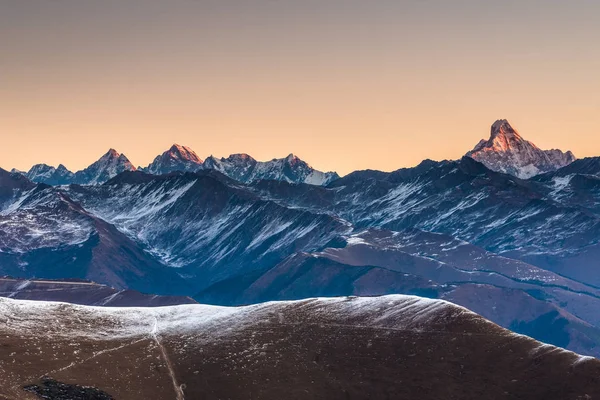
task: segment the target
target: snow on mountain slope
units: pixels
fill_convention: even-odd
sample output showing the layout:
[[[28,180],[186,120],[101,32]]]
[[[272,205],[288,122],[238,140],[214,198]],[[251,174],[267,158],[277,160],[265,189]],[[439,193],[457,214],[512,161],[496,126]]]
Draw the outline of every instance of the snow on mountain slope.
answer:
[[[427,231],[445,233],[485,247],[492,251],[504,251],[529,248],[534,252],[543,249],[564,253],[567,249],[561,237],[569,232],[582,240],[579,246],[595,243],[592,234],[598,227],[598,218],[586,210],[574,208],[567,204],[561,204],[548,197],[553,189],[535,180],[525,181],[515,180],[512,176],[494,172],[470,158],[466,157],[458,161],[433,163],[425,168],[416,167],[411,171],[400,170],[375,179],[348,175],[333,184],[331,188],[335,194],[328,207],[332,209],[351,222],[360,226],[384,227],[393,230],[400,230],[413,227]]]
[[[171,148],[155,158],[153,162],[145,168],[139,169],[145,172],[156,175],[165,174],[176,171],[190,172],[194,172],[200,169],[203,162],[191,148],[175,144]]]
[[[533,399],[554,398],[573,400],[600,396],[600,361],[550,346],[508,331],[463,308],[444,301],[407,296],[388,296],[377,298],[338,298],[269,303],[239,308],[193,305],[157,308],[97,308],[63,304],[0,299],[0,330],[5,346],[0,347],[0,371],[4,383],[0,388],[0,398],[34,400],[34,394],[53,393],[49,388],[61,387],[75,393],[95,391],[107,398],[139,400],[219,398],[246,399],[249,395],[266,400],[318,398],[389,399],[391,393],[401,398],[439,399],[444,398],[479,399],[483,394],[488,399],[505,399],[508,392],[514,397]]]
[[[546,342],[590,355],[600,356],[600,348],[594,338],[600,335],[600,316],[593,312],[600,306],[600,290],[563,277],[521,261],[505,258],[449,236],[414,230],[399,232],[370,229],[344,238],[345,243],[335,242],[333,246],[317,252],[299,252],[287,258],[261,275],[249,281],[244,275],[233,276],[224,283],[212,286],[194,296],[199,302],[214,304],[249,304],[272,300],[293,300],[317,296],[337,296],[344,295],[373,296],[399,293],[438,298],[455,299],[457,303],[470,308],[478,305],[468,294],[484,297],[489,293],[487,306],[478,308],[480,314],[507,328],[531,335]],[[225,291],[226,286],[235,287],[235,291]],[[520,298],[520,306],[516,307],[514,301]]]
[[[51,185],[64,185],[72,183],[75,176],[75,174],[67,169],[64,165],[60,164],[57,168],[44,164],[36,164],[28,172],[24,174],[30,180],[37,183],[43,183]]]
[[[143,244],[148,251],[168,266],[181,268],[181,273],[203,286],[225,278],[242,269],[247,272],[267,268],[288,255],[292,249],[315,250],[341,233],[349,231],[347,224],[335,217],[282,207],[275,203],[260,198],[245,186],[211,170],[192,174],[150,176],[138,172],[120,176],[104,185],[93,187],[71,187],[68,194],[76,199],[92,214],[112,224],[135,241]]]
[[[39,164],[35,165],[27,172],[18,172],[35,183],[42,183],[55,186],[60,185],[77,184],[90,185],[101,184],[124,171],[134,171],[136,169],[127,158],[124,154],[120,154],[115,149],[111,149],[98,160],[83,170],[78,171],[74,173],[68,170],[65,166],[61,164],[56,168],[45,164]]]
[[[492,172],[470,158],[460,162],[430,163],[416,171],[389,174],[386,181],[364,185],[362,180],[341,179],[342,186],[329,188],[272,181],[262,181],[250,186],[238,183],[212,170],[157,176],[136,172],[123,173],[101,186],[74,186],[52,190],[64,195],[78,205],[95,229],[82,249],[94,249],[93,265],[105,274],[100,281],[119,287],[141,288],[138,280],[114,271],[123,265],[147,271],[145,290],[164,293],[165,288],[156,283],[164,273],[182,275],[189,285],[175,291],[174,276],[166,283],[174,290],[170,294],[197,294],[197,299],[219,304],[236,304],[285,298],[291,296],[404,293],[446,293],[440,287],[468,283],[518,290],[528,297],[527,290],[543,294],[545,301],[559,312],[568,312],[577,323],[570,325],[600,324],[589,308],[600,295],[595,288],[563,277],[533,265],[493,254],[452,236],[408,232],[418,224],[471,236],[477,240],[501,240],[500,244],[515,245],[504,227],[521,230],[524,215],[540,216],[522,211],[531,198],[543,204],[545,185],[531,181],[520,181],[524,186],[514,186],[512,177]],[[352,236],[343,259],[333,258],[345,244],[343,237],[354,233],[354,226],[336,216],[343,215],[360,226],[396,226],[398,231],[391,238]],[[549,251],[550,231],[543,229],[544,235],[529,235],[528,240],[536,240],[536,251]],[[32,264],[21,272],[40,271],[44,257],[18,260]],[[294,257],[298,254],[309,254],[309,258],[333,265],[312,266]],[[562,230],[579,230],[586,225],[570,224],[565,217],[559,224]],[[73,274],[72,264],[62,261],[56,273]],[[561,258],[568,251],[577,252],[560,240]],[[121,254],[135,253],[136,262],[121,259]],[[64,255],[86,259],[72,249]],[[99,239],[105,244],[98,248],[90,242]],[[90,277],[77,270],[75,275],[64,276]],[[581,352],[595,351],[581,344]],[[16,260],[11,273],[20,271]],[[553,205],[557,216],[565,213]],[[515,223],[503,220],[510,214]],[[289,277],[293,284],[288,284],[282,277]],[[123,247],[108,245],[112,240]],[[582,343],[571,335],[572,343]],[[415,280],[405,278],[403,274],[410,274]]]
[[[353,173],[334,182],[326,188],[303,187],[291,194],[276,185],[258,185],[260,192],[284,205],[306,209],[327,211],[341,217],[359,228],[376,227],[397,231],[413,228],[431,232],[445,233],[507,257],[519,259],[593,286],[600,286],[600,274],[595,266],[600,255],[600,206],[596,196],[600,191],[600,180],[594,176],[578,174],[567,183],[560,170],[528,180],[517,179],[510,175],[494,172],[468,156],[458,161],[424,162],[417,167],[404,169],[389,173]]]
[[[576,174],[581,175],[589,175],[600,176],[600,157],[586,157],[588,158],[579,159],[555,172],[553,175],[559,176],[563,176]]]
[[[187,295],[193,293],[181,277],[149,255],[134,242],[111,225],[89,213],[63,191],[51,186],[41,184],[31,188],[27,187],[17,191],[13,199],[0,210],[0,274],[26,278],[38,277],[51,279],[72,278],[95,280],[119,288],[129,288],[151,293]]]
[[[241,182],[248,182],[252,180],[252,176],[258,162],[253,158],[247,154],[233,154],[226,158],[217,158],[211,155],[205,161],[202,167],[204,169],[210,169],[215,170],[231,178]]]
[[[507,120],[498,120],[492,125],[490,139],[482,141],[471,151],[466,155],[482,163],[492,170],[510,174],[523,179],[527,179],[544,172],[553,171],[565,166],[576,160],[575,156],[569,151],[565,153],[559,150],[542,150],[532,143],[522,138],[517,131],[513,129]]]
[[[88,240],[93,229],[91,222],[77,210],[73,206],[70,202],[52,188],[39,187],[23,193],[16,201],[0,213],[0,252],[23,253],[37,249],[54,247],[73,246],[84,242]]]
[[[73,183],[89,185],[101,184],[114,177],[120,173],[126,171],[135,171],[136,169],[124,154],[120,154],[115,149],[111,149],[106,153],[100,159],[83,170],[76,172],[73,179]]]
[[[393,327],[401,329],[418,331],[425,326],[433,327],[439,324],[444,325],[444,321],[437,319],[443,316],[458,317],[464,315],[477,319],[476,314],[445,301],[428,299],[411,296],[396,295],[384,297],[347,298],[320,298],[291,302],[272,302],[240,307],[225,307],[197,304],[147,308],[139,307],[96,307],[40,301],[19,300],[0,298],[0,319],[10,319],[12,315],[21,316],[2,329],[3,333],[10,332],[19,332],[26,335],[35,335],[36,327],[43,326],[43,322],[50,315],[61,316],[62,323],[56,326],[49,326],[46,332],[50,335],[70,337],[74,336],[105,340],[142,336],[153,330],[157,319],[157,333],[166,334],[172,333],[183,334],[206,330],[210,333],[210,327],[234,324],[237,329],[258,323],[273,314],[284,313],[286,309],[307,308],[310,315],[324,320],[342,318],[350,321],[359,318],[363,324],[373,327]],[[100,333],[93,325],[96,320],[103,320],[107,323]],[[68,322],[73,323],[71,331],[63,331],[60,327]]]
[[[325,186],[340,176],[334,172],[323,172],[316,170],[309,165],[292,154],[285,158],[261,162],[246,154],[233,154],[226,158],[208,157],[204,162],[191,148],[175,144],[171,148],[155,158],[151,164],[144,168],[140,168],[141,171],[155,175],[167,174],[178,171],[183,172],[195,172],[202,169],[209,170],[215,170],[235,180],[246,183],[261,180],[273,180],[314,185]],[[135,171],[136,169],[126,156],[111,148],[105,155],[84,170],[73,173],[67,169],[62,164],[57,168],[43,164],[34,165],[27,173],[17,172],[37,183],[44,183],[52,185],[64,185],[72,183],[88,185],[102,184],[124,171]]]
[[[266,162],[258,163],[252,174],[251,182],[261,179],[265,179],[285,181],[293,183],[304,183],[323,186],[340,177],[336,173],[332,172],[325,173],[315,170],[306,163],[293,154],[289,154],[286,158],[280,159],[276,159]]]
[[[272,180],[283,181],[291,183],[304,183],[314,185],[324,186],[328,184],[339,177],[336,172],[328,172],[326,173],[316,170],[294,155],[290,154],[285,158],[262,162],[257,161],[253,158],[246,154],[235,154],[225,158],[218,159],[212,156],[206,159],[203,165],[203,169],[214,169],[236,180],[247,183],[259,180]]]
[[[545,174],[535,178],[535,180],[545,185],[549,190],[547,198],[561,204],[591,212],[597,216],[600,216],[600,176],[574,173],[567,175],[563,175],[561,169],[554,174]]]
[[[6,171],[0,168],[0,211],[13,203],[21,194],[24,191],[33,189],[36,185],[24,176],[20,174]]]

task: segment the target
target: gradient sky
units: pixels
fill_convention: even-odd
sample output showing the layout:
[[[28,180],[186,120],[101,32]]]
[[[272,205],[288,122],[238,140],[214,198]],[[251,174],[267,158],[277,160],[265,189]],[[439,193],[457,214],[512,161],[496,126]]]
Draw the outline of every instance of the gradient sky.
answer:
[[[112,146],[127,155],[135,165],[145,165],[174,142],[190,146],[203,158],[245,151],[261,161],[293,152],[320,170],[336,170],[343,174],[365,168],[388,170],[414,165],[424,158],[456,159],[489,134],[489,126],[498,118],[507,118],[524,137],[544,148],[572,149],[578,157],[600,154],[600,0],[411,0],[0,0],[0,167],[27,169],[34,163],[64,164],[74,170],[90,164]]]

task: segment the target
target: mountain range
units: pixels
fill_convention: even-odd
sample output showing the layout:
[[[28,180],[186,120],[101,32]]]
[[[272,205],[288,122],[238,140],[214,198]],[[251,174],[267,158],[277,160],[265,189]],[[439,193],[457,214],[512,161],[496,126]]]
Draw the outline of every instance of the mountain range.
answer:
[[[27,173],[13,169],[11,173],[19,173],[25,176],[33,182],[51,185],[66,185],[70,184],[91,185],[102,184],[124,171],[140,171],[155,175],[167,174],[173,172],[196,172],[202,170],[216,170],[234,179],[246,183],[265,179],[286,181],[292,183],[303,183],[317,185],[326,185],[340,176],[334,172],[324,173],[313,168],[293,154],[281,159],[275,159],[265,162],[258,161],[246,154],[235,154],[225,158],[218,158],[211,156],[204,161],[190,148],[175,144],[171,148],[155,158],[153,162],[146,167],[135,168],[125,155],[111,149],[97,161],[81,171],[71,172],[62,163],[57,167],[41,164],[34,165]]]
[[[323,296],[407,294],[447,300],[468,308],[506,328],[582,354],[600,356],[600,268],[600,161],[596,158],[576,160],[564,166],[557,162],[549,171],[524,180],[491,167],[468,156],[455,161],[423,161],[420,165],[391,172],[358,171],[321,185],[292,182],[280,174],[285,165],[302,165],[292,157],[269,163],[279,173],[271,179],[256,178],[257,165],[244,155],[222,160],[209,158],[201,163],[215,166],[183,172],[185,165],[199,164],[200,160],[191,150],[176,146],[153,162],[152,171],[136,170],[115,151],[106,155],[113,172],[129,165],[103,184],[57,184],[35,183],[20,174],[0,170],[0,274],[25,279],[87,279],[122,290],[129,289],[161,295],[190,296],[202,303],[232,305]],[[492,137],[510,144],[497,152],[514,155],[527,146],[523,138],[512,133],[503,120],[492,127]],[[248,172],[226,166],[243,164],[256,165]],[[541,172],[544,156],[522,166],[535,165]],[[99,181],[99,168],[90,168],[87,175]]]
[[[14,169],[10,172],[23,174],[33,182],[54,185],[66,185],[74,183],[85,185],[101,184],[125,171],[140,171],[155,175],[160,175],[178,171],[183,172],[196,172],[202,170],[215,170],[235,180],[246,183],[262,180],[277,180],[292,183],[302,183],[325,186],[339,178],[336,172],[323,172],[316,170],[293,154],[281,159],[275,159],[264,162],[258,161],[247,154],[233,154],[226,158],[209,157],[204,161],[189,147],[174,144],[171,148],[155,158],[148,166],[135,168],[125,155],[111,149],[97,161],[83,170],[71,173],[62,163],[57,168],[46,164],[36,164],[29,171],[25,172]],[[465,155],[482,163],[492,170],[509,174],[523,179],[527,179],[542,173],[554,171],[571,163],[577,159],[570,151],[564,152],[557,150],[541,150],[534,144],[522,138],[507,120],[498,120],[492,125],[490,139],[484,139]]]
[[[175,172],[196,172],[202,170],[215,170],[235,180],[246,183],[262,180],[277,180],[292,183],[302,183],[325,186],[339,178],[336,172],[323,172],[316,170],[293,154],[281,159],[275,159],[264,162],[258,161],[247,154],[233,154],[226,158],[218,158],[211,156],[204,161],[189,147],[174,144],[171,148],[155,158],[147,167],[136,168],[125,155],[111,149],[97,161],[83,170],[71,173],[62,163],[57,167],[37,163],[27,173],[12,169],[12,173],[21,173],[34,182],[52,185],[65,185],[72,184],[91,185],[104,183],[124,171],[140,171],[155,175],[160,175]],[[483,140],[471,151],[465,155],[482,163],[494,171],[510,174],[523,179],[527,179],[545,172],[551,172],[570,164],[577,159],[570,151],[564,153],[559,150],[541,150],[534,144],[522,138],[505,119],[494,122],[489,140]]]

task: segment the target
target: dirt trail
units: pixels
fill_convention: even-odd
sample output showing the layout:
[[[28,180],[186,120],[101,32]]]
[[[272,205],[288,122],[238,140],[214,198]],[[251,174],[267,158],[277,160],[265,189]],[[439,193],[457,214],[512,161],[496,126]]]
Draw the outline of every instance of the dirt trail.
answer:
[[[154,316],[154,325],[151,332],[150,331],[150,336],[155,342],[159,348],[166,365],[174,387],[176,394],[176,400],[185,400],[185,398],[182,387],[178,383],[176,378],[174,369],[171,362],[166,350],[160,341],[158,337],[158,319]]]

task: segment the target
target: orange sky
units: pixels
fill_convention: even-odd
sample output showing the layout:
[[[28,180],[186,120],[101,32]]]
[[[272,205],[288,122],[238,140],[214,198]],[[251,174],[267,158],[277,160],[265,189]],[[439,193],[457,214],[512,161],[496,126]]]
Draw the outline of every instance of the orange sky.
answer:
[[[527,0],[495,2],[478,0],[374,1],[350,0],[171,0],[104,0],[100,2],[73,0],[0,0],[0,167],[27,169],[34,163],[64,164],[74,170],[87,166],[112,146],[127,155],[135,165],[145,165],[175,142],[192,147],[201,157],[246,152],[263,161],[293,152],[317,168],[345,173],[364,168],[391,170],[416,164],[423,159],[456,159],[489,134],[489,127],[496,118],[508,118],[523,136],[543,148],[571,149],[578,157],[600,155],[600,45],[600,1]]]

